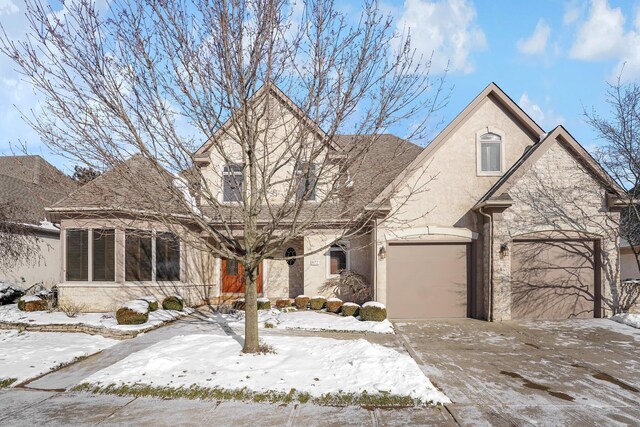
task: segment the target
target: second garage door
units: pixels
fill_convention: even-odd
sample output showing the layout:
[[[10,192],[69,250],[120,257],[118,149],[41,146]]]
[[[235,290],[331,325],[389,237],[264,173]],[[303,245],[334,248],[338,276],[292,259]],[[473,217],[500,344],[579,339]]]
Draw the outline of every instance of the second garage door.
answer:
[[[418,319],[448,317],[467,317],[469,264],[469,244],[459,243],[429,244],[390,244],[388,249],[387,264],[387,307],[389,317],[393,319]]]
[[[596,249],[594,241],[566,240],[535,240],[531,241],[516,241],[513,245],[511,282],[512,288],[512,305],[511,314],[513,319],[549,319],[592,318],[597,313],[598,287],[596,283]]]

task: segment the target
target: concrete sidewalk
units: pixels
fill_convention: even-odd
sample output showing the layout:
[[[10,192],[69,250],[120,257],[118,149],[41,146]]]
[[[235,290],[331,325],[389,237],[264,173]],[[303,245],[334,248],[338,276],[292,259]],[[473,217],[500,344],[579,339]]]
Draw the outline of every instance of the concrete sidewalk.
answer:
[[[59,426],[199,426],[203,425],[240,427],[267,426],[425,426],[456,426],[446,408],[424,408],[385,410],[354,407],[340,408],[309,405],[277,405],[235,402],[216,402],[193,400],[168,400],[98,395],[70,392],[49,392],[21,389],[4,389],[0,393],[0,426],[31,426],[36,425]]]

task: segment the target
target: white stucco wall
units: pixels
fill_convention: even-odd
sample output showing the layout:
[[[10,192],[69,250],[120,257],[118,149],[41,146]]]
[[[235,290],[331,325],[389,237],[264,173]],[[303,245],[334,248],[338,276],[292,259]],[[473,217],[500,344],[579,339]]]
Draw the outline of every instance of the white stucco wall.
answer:
[[[28,238],[32,240],[34,247],[38,248],[39,255],[35,259],[20,263],[12,268],[0,271],[0,280],[4,280],[15,283],[25,288],[41,282],[45,287],[49,288],[53,285],[58,283],[60,275],[61,255],[60,241],[59,236],[40,235]]]

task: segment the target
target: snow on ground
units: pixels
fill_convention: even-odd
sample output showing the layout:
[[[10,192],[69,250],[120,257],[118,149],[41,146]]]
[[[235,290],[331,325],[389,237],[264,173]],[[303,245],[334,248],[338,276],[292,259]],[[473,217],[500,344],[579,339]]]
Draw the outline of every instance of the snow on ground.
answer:
[[[276,309],[269,310],[259,310],[258,314],[259,318],[259,326],[264,328],[266,323],[268,327],[277,329],[319,331],[344,332],[363,332],[387,334],[393,334],[394,332],[392,324],[388,319],[381,322],[369,321],[361,321],[351,315],[347,317],[343,316],[314,311],[304,311],[282,312]],[[244,311],[236,311],[235,313],[221,315],[223,319],[227,321],[231,327],[244,327]],[[214,317],[211,321],[217,321]]]
[[[143,331],[154,328],[163,323],[176,319],[192,312],[192,309],[186,309],[182,312],[161,309],[149,313],[149,319],[146,323],[138,325],[118,325],[114,313],[80,313],[75,317],[71,318],[62,312],[48,312],[44,311],[26,312],[20,311],[15,303],[7,305],[0,306],[0,323],[4,322],[11,323],[22,323],[32,325],[61,325],[65,324],[72,325],[76,325],[81,324],[101,328],[108,330],[133,331]]]
[[[288,393],[292,390],[319,398],[325,394],[347,393],[388,394],[396,396],[408,396],[420,403],[448,403],[449,399],[432,385],[412,358],[408,355],[380,345],[370,343],[364,339],[346,340],[313,337],[263,336],[263,341],[274,349],[275,354],[249,355],[241,353],[241,345],[235,337],[214,335],[188,335],[174,337],[133,354],[85,379],[83,383],[98,387],[133,385],[158,387],[187,388],[194,386],[211,389],[238,390],[243,389],[255,393],[271,392]]]
[[[640,314],[624,313],[622,314],[615,315],[611,317],[611,320],[636,328],[640,328]]]
[[[103,336],[77,333],[29,332],[21,332],[17,330],[0,331],[0,381],[10,379],[18,379],[13,385],[19,384],[27,380],[32,379],[70,362],[77,358],[91,355],[115,344],[119,341],[102,337]]]

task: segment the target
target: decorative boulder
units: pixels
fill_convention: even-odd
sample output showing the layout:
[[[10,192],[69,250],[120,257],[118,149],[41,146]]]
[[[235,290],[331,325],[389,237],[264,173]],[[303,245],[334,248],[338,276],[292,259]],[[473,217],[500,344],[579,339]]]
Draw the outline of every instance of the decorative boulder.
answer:
[[[138,299],[145,301],[149,304],[149,311],[154,312],[152,311],[156,311],[159,307],[159,303],[157,299],[153,296],[144,296]]]
[[[299,296],[295,298],[295,305],[297,309],[302,310],[306,310],[308,306],[310,299],[310,298],[304,295],[299,295]]]
[[[244,310],[245,308],[245,299],[243,298],[239,298],[241,299],[238,299],[233,302],[233,309],[238,310]]]
[[[309,305],[311,309],[316,310],[320,310],[324,308],[326,303],[326,298],[323,296],[313,296],[310,300]]]
[[[271,308],[271,304],[269,299],[267,298],[258,298],[257,301],[258,310],[268,310]]]
[[[48,309],[48,305],[46,301],[39,297],[32,295],[26,295],[21,297],[18,301],[18,309],[22,311],[30,312],[37,311],[45,311]]]
[[[162,306],[164,310],[171,310],[182,311],[184,307],[184,300],[178,295],[172,295],[167,297],[163,300]]]
[[[357,316],[360,310],[360,306],[358,304],[350,302],[347,302],[342,305],[341,309],[343,316]]]
[[[147,301],[141,300],[133,300],[123,304],[125,305],[116,311],[116,320],[119,325],[134,325],[143,324],[148,321],[149,305]]]
[[[9,304],[13,303],[19,298],[25,295],[25,293],[23,289],[12,283],[0,282],[0,305]]]
[[[275,307],[279,309],[280,309],[293,306],[292,305],[292,300],[288,298],[284,298],[280,299],[277,299],[275,303]]]
[[[387,317],[387,313],[385,305],[381,303],[377,302],[366,302],[360,310],[360,319],[364,321],[384,321]]]
[[[326,306],[327,312],[335,313],[339,312],[343,304],[342,300],[338,298],[328,298],[326,302]]]

